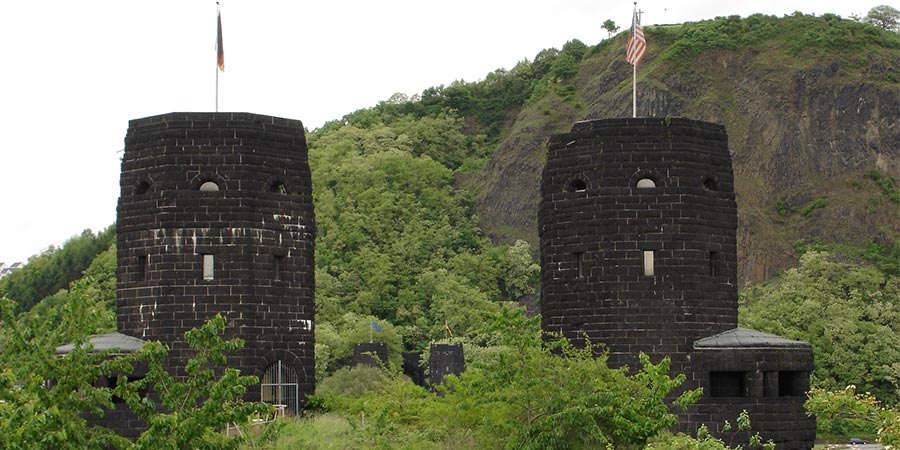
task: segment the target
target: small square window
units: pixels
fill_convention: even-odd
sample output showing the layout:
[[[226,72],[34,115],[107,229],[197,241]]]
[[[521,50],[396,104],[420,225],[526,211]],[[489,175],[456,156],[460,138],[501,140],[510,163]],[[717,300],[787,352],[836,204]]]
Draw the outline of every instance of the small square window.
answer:
[[[747,382],[747,372],[727,371],[729,372],[710,372],[710,397],[748,397]]]
[[[809,377],[806,372],[794,371],[780,371],[778,374],[778,396],[783,397],[795,397],[804,396],[809,388]]]

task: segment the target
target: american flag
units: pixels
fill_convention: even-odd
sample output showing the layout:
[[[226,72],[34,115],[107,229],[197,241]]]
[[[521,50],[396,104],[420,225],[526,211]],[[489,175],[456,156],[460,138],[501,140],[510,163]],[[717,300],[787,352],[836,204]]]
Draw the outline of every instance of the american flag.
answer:
[[[640,19],[636,7],[633,16],[631,31],[626,46],[626,61],[633,65],[637,65],[644,55],[646,48],[646,42],[642,28],[640,24]]]

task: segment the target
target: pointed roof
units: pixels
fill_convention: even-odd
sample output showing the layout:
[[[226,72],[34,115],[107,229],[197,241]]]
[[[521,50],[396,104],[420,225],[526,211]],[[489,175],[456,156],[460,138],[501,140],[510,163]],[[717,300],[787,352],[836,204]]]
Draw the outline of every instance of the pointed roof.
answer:
[[[805,342],[790,340],[776,335],[745,328],[738,327],[718,334],[695,341],[693,345],[694,349],[713,349],[736,348],[801,348],[806,349],[811,348],[810,344]]]
[[[114,349],[118,349],[117,353],[121,354],[130,353],[143,347],[146,341],[116,332],[106,334],[93,337],[89,341],[95,351],[102,351]],[[74,348],[74,344],[68,344],[56,348],[56,354],[60,355],[70,353]]]

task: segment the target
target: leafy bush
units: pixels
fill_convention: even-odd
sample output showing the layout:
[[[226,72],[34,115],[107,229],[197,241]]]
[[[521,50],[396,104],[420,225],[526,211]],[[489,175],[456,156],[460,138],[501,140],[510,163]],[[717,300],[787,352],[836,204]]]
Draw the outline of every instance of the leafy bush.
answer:
[[[543,342],[536,318],[526,317],[521,309],[503,308],[487,316],[485,326],[477,333],[503,349],[498,352],[487,352],[469,364],[460,377],[448,376],[439,397],[396,375],[389,375],[386,384],[380,380],[365,386],[357,379],[364,375],[359,368],[339,371],[321,390],[329,395],[324,403],[332,414],[340,413],[357,433],[335,446],[350,446],[361,441],[367,446],[391,446],[398,442],[416,442],[415,447],[490,448],[602,448],[609,445],[615,448],[639,448],[650,438],[676,422],[669,406],[689,404],[696,399],[700,391],[688,391],[672,400],[668,396],[684,379],[683,374],[670,379],[668,359],[652,365],[646,356],[641,356],[642,368],[633,375],[628,375],[625,369],[609,369],[604,355],[596,359],[597,347],[576,348],[563,339]]]
[[[885,176],[875,170],[873,170],[866,173],[865,177],[871,180],[881,188],[882,192],[884,192],[892,202],[900,204],[900,185],[894,177]]]
[[[846,20],[831,14],[826,14],[820,17],[796,13],[782,18],[757,14],[742,19],[738,16],[720,17],[710,20],[684,24],[677,31],[677,36],[672,45],[661,53],[660,59],[681,62],[689,61],[689,57],[710,50],[735,50],[752,46],[765,41],[776,41],[784,45],[789,55],[812,52],[825,52],[835,50],[860,50],[870,45],[900,50],[900,39],[894,34],[870,25],[850,20]]]
[[[315,329],[316,339],[316,380],[323,380],[337,369],[351,365],[355,344],[372,341],[386,343],[388,350],[388,365],[398,366],[402,363],[401,354],[403,350],[402,337],[396,327],[387,321],[369,316],[362,316],[352,313],[346,313],[338,320],[319,322]],[[374,331],[371,325],[374,320],[381,328],[381,332]]]
[[[812,216],[815,211],[823,208],[827,206],[827,202],[824,198],[819,198],[804,207],[801,213],[804,217],[808,217]]]

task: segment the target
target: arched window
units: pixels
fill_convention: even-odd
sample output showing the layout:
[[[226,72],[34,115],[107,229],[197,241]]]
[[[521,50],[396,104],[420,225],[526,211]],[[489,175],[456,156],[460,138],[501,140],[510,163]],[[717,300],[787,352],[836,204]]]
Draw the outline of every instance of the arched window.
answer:
[[[652,179],[648,178],[643,178],[639,180],[638,181],[636,187],[640,189],[647,188],[655,188],[656,184]]]
[[[271,183],[269,187],[269,192],[280,194],[287,194],[287,192],[286,188],[284,184],[278,181]]]
[[[718,190],[718,186],[716,181],[714,178],[708,177],[704,179],[703,183],[703,187],[704,189],[713,191]]]
[[[150,182],[145,179],[141,179],[137,184],[134,191],[136,195],[141,195],[147,193],[152,187]]]
[[[220,191],[219,190],[219,186],[216,182],[212,181],[204,181],[199,187],[199,191],[208,192]]]
[[[299,411],[299,379],[295,370],[281,360],[277,360],[267,368],[261,380],[261,401],[283,408],[286,413],[295,414]]]
[[[572,180],[568,183],[566,191],[569,192],[583,192],[587,190],[587,186],[585,181],[577,178]]]

